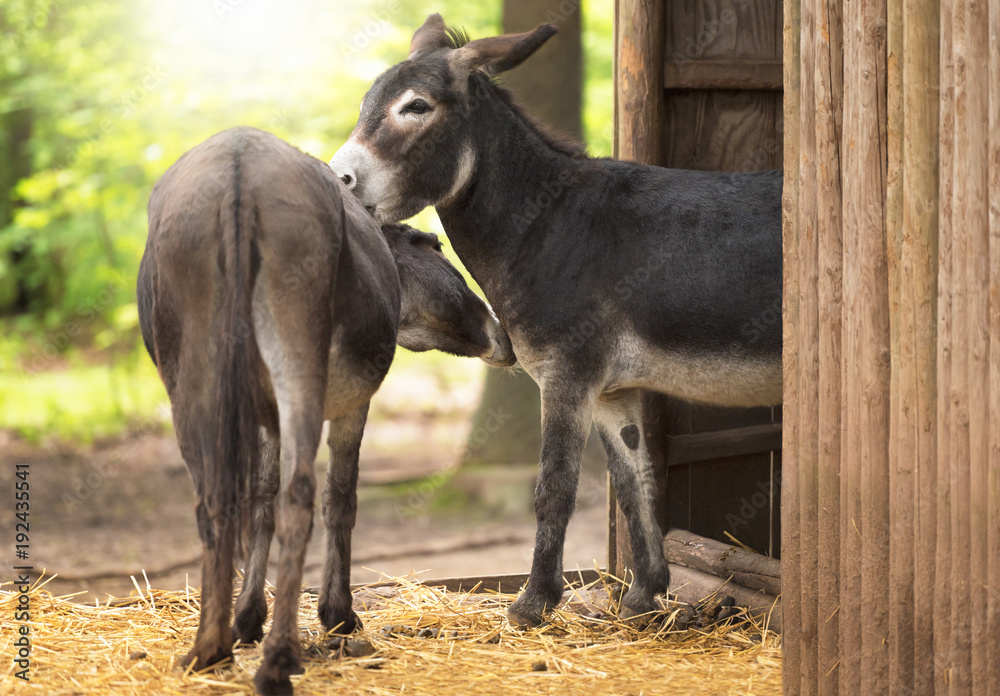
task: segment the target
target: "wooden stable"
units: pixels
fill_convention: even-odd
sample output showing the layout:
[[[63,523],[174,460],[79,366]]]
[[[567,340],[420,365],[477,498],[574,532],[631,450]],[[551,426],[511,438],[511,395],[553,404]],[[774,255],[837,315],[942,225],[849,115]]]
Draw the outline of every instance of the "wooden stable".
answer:
[[[779,169],[782,161],[782,14],[779,0],[714,0],[702,2],[635,2],[620,0],[616,7],[615,41],[616,71],[615,113],[617,158],[683,169],[738,171]],[[706,407],[651,394],[644,399],[646,440],[653,458],[660,495],[657,512],[661,528],[678,527],[718,541],[730,541],[727,533],[758,552],[775,557],[780,555],[781,408],[729,409]],[[608,567],[620,573],[629,563],[627,526],[612,496]],[[763,320],[759,330],[780,331],[780,307]]]
[[[1000,3],[996,0],[865,0],[845,4],[806,0],[785,6],[785,241],[783,567],[785,694],[1000,694],[1000,352]]]
[[[659,522],[717,537],[711,527],[748,483],[738,472],[764,455],[784,469],[780,490],[785,694],[1000,694],[1000,318],[1000,0],[832,0],[639,2],[618,0],[616,30],[616,154],[622,158],[675,167],[738,170],[784,167],[784,415],[716,412],[704,420],[696,409],[651,395],[647,400],[647,437],[663,485]],[[608,565],[620,572],[629,560],[613,498]],[[775,516],[751,532],[759,551],[761,527],[772,537],[780,521]],[[783,419],[781,447],[768,440]],[[701,481],[696,473],[704,466],[719,467]],[[778,490],[775,466],[770,488],[772,505]]]

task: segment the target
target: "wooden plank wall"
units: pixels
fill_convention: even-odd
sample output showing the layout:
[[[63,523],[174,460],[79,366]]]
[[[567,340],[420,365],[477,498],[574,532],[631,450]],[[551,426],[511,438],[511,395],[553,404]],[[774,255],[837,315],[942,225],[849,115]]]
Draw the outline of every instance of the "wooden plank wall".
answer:
[[[670,167],[703,170],[743,171],[780,168],[782,155],[781,0],[681,0],[669,3],[639,3],[632,0],[618,0],[617,7],[616,56],[617,157]],[[758,551],[777,557],[780,552],[780,409],[726,409],[694,405],[658,395],[646,395],[644,402],[644,429],[661,493],[656,516],[662,527],[675,526],[727,542],[727,532]],[[612,528],[609,537],[609,567],[619,572],[628,563],[627,532],[612,500]],[[779,315],[776,311],[767,324],[778,330]]]
[[[783,517],[784,688],[786,694],[1000,694],[1000,398],[1000,0],[788,0],[784,8],[785,262],[785,367]]]

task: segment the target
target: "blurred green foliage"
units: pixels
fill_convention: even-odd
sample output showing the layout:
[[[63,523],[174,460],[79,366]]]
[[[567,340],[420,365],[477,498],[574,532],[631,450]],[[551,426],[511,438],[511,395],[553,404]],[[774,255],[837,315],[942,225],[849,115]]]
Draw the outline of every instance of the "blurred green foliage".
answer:
[[[0,425],[36,437],[46,432],[73,438],[115,433],[133,419],[166,418],[161,407],[165,396],[138,338],[134,282],[146,235],[145,203],[154,181],[184,152],[212,134],[237,124],[267,129],[325,161],[353,129],[360,100],[374,76],[405,56],[412,31],[433,11],[466,28],[474,38],[498,32],[502,0],[480,3],[416,0],[299,0],[295,3],[258,0],[5,0],[0,5]],[[584,122],[592,155],[611,154],[612,6],[584,1],[586,74]],[[425,229],[441,231],[432,210],[423,212],[414,222]]]

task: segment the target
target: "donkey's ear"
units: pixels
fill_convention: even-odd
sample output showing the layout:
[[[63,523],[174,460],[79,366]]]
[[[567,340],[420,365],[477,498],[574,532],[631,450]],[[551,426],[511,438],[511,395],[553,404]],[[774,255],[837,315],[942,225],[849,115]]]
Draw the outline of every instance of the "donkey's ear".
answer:
[[[432,50],[446,47],[450,45],[446,33],[444,20],[440,14],[436,13],[428,16],[423,25],[414,33],[411,43],[409,59],[413,59],[419,54]]]
[[[558,28],[550,23],[540,25],[533,30],[524,33],[503,35],[475,40],[453,51],[448,57],[454,69],[470,74],[477,69],[483,68],[493,74],[498,74],[518,66],[534,53],[550,38],[558,32]]]

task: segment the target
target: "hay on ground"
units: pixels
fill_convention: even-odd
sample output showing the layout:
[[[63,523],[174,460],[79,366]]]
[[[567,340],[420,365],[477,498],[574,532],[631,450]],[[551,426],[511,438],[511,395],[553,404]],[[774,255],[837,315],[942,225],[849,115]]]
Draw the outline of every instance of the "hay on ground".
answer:
[[[641,630],[594,607],[600,587],[582,591],[540,628],[520,631],[510,626],[503,614],[513,595],[456,593],[398,578],[392,584],[358,590],[354,598],[366,630],[331,650],[316,617],[316,596],[304,593],[300,606],[305,674],[292,678],[297,694],[432,694],[440,696],[547,694],[607,694],[776,695],[781,693],[780,637],[753,623],[674,630],[669,620]],[[177,668],[179,657],[191,649],[198,622],[197,591],[160,591],[137,587],[130,598],[92,606],[73,602],[73,596],[53,597],[39,581],[29,592],[32,642],[30,684],[16,678],[11,660],[19,627],[14,610],[20,598],[8,583],[0,588],[0,652],[4,657],[0,693],[101,696],[119,694],[213,696],[253,694],[252,678],[262,658],[260,645],[237,650],[234,665],[216,672],[186,673]]]

